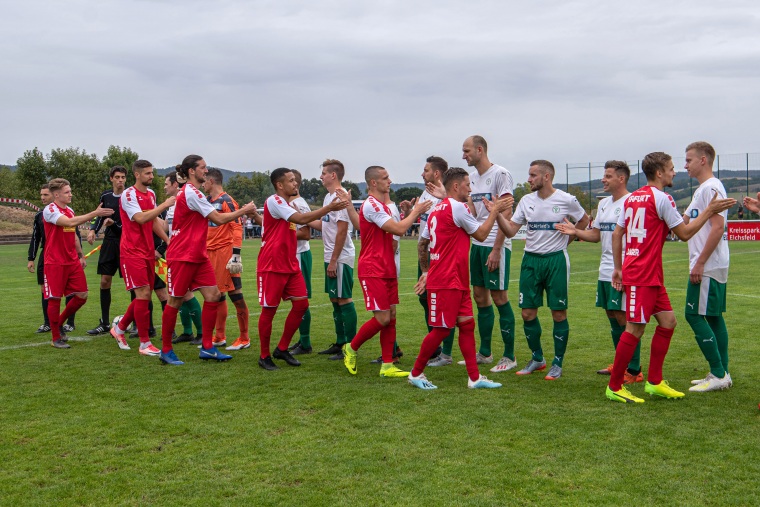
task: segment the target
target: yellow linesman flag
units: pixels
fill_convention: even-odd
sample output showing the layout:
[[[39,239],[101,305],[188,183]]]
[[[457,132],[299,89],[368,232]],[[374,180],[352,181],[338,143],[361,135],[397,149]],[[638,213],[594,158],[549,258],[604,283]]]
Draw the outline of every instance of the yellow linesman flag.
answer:
[[[155,261],[155,270],[157,275],[166,283],[167,265],[166,261],[162,258]]]
[[[100,250],[102,246],[102,244],[98,246],[84,256],[85,259],[89,257]]]

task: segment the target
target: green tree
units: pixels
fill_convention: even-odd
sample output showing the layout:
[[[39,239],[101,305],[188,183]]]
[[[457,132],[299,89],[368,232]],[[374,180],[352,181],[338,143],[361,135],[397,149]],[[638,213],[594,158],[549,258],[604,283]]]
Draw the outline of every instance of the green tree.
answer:
[[[96,154],[89,154],[84,150],[74,147],[65,149],[53,149],[48,157],[47,164],[48,175],[52,178],[64,178],[71,184],[73,195],[72,207],[79,214],[86,213],[97,207],[103,188],[103,180],[108,176]]]
[[[16,175],[17,181],[20,187],[21,197],[37,204],[41,204],[39,200],[39,188],[48,181],[48,167],[44,156],[36,146],[34,149],[25,151],[23,155],[16,162],[17,168]]]
[[[418,198],[422,193],[422,189],[415,187],[409,186],[411,187],[401,187],[395,190],[397,201],[399,202],[407,200],[410,201],[415,198]]]
[[[134,177],[131,169],[134,162],[139,159],[139,154],[127,147],[123,148],[112,144],[108,149],[106,154],[102,160],[102,165],[106,172],[105,189],[112,187],[107,176],[113,166],[124,166],[127,170],[127,186],[134,185]],[[162,178],[160,187],[163,188],[163,180]]]
[[[342,183],[342,187],[351,193],[351,200],[357,200],[361,194],[359,190],[358,185],[348,180],[344,180]]]
[[[319,199],[320,191],[324,188],[321,182],[318,178],[303,179],[300,190],[300,195],[307,201],[311,203],[315,203]],[[324,193],[321,197],[324,198]],[[321,204],[321,201],[318,202]]]
[[[587,192],[583,191],[581,187],[576,185],[568,185],[567,192],[574,196],[585,210],[588,212],[595,207],[593,202],[592,202],[590,194]]]
[[[255,192],[253,181],[248,177],[239,174],[232,177],[224,184],[225,191],[235,199],[241,206],[253,200]],[[260,205],[258,201],[256,205]]]
[[[525,182],[520,184],[515,187],[513,196],[515,201],[516,206],[521,198],[530,193],[531,193],[530,186],[529,182]]]
[[[21,191],[21,186],[17,177],[16,173],[6,166],[0,166],[0,197],[11,198],[27,198]]]

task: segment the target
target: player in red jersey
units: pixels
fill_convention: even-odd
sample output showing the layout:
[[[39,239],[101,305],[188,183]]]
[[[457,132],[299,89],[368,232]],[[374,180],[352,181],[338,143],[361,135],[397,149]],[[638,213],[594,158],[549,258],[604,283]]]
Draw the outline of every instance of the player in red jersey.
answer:
[[[172,336],[180,307],[188,290],[199,290],[204,298],[202,317],[203,339],[199,356],[203,360],[214,359],[220,361],[230,360],[231,356],[219,352],[213,345],[212,337],[217,315],[217,310],[221,296],[207,252],[208,220],[218,225],[230,222],[255,211],[255,204],[252,202],[233,212],[220,214],[198,189],[204,183],[207,171],[206,162],[199,155],[188,155],[176,169],[178,179],[186,180],[186,184],[182,187],[177,195],[172,225],[172,233],[166,255],[168,268],[167,273],[167,280],[169,292],[169,302],[164,309],[162,321],[162,350],[158,357],[165,364],[180,365],[184,363],[177,358],[172,348]]]
[[[259,298],[259,303],[262,308],[258,324],[260,344],[260,357],[258,363],[261,368],[272,371],[279,368],[274,364],[272,357],[284,360],[291,366],[299,366],[300,362],[294,358],[288,349],[291,340],[309,306],[307,289],[296,254],[297,246],[297,225],[305,225],[326,215],[331,212],[342,210],[349,206],[350,200],[346,195],[339,197],[320,209],[305,213],[297,212],[289,203],[298,193],[298,180],[292,170],[285,168],[278,168],[271,172],[270,179],[276,193],[267,199],[264,206],[262,244],[257,263],[257,279]],[[286,319],[282,336],[272,355],[270,349],[272,323],[280,302],[289,299],[293,304]]]
[[[111,216],[114,210],[99,206],[94,211],[77,217],[69,206],[72,199],[72,191],[68,181],[58,177],[49,182],[48,187],[54,200],[44,208],[43,213],[46,243],[44,251],[44,262],[47,267],[44,271],[44,295],[48,302],[48,315],[52,336],[52,345],[57,348],[70,348],[61,332],[59,325],[86,303],[88,292],[87,283],[84,271],[84,259],[81,253],[76,235],[76,228],[98,216]],[[74,296],[67,304],[63,312],[60,312],[60,299],[71,294]]]
[[[362,344],[379,332],[383,363],[379,374],[384,377],[405,377],[409,374],[396,367],[393,362],[393,351],[396,338],[396,306],[398,302],[398,281],[394,256],[393,235],[403,236],[420,215],[431,209],[432,201],[417,204],[402,221],[395,221],[387,204],[391,182],[388,172],[381,166],[369,166],[365,172],[365,180],[367,184],[368,197],[361,206],[359,213],[360,232],[362,245],[358,261],[358,276],[364,294],[366,310],[373,312],[373,317],[362,326],[352,340],[344,346],[344,364],[351,374],[357,374],[356,361],[358,351]]]
[[[435,385],[428,381],[423,372],[429,358],[443,341],[458,327],[460,331],[459,343],[465,362],[469,379],[468,388],[494,388],[501,387],[500,383],[493,382],[480,374],[476,357],[473,314],[468,263],[462,260],[468,258],[470,247],[470,236],[479,241],[484,241],[491,231],[499,214],[511,208],[515,199],[510,195],[490,206],[489,215],[482,224],[472,215],[467,203],[471,191],[468,171],[453,166],[444,173],[443,182],[448,197],[437,204],[429,214],[426,229],[421,233],[429,242],[430,252],[422,251],[418,258],[422,272],[414,291],[419,295],[427,291],[429,314],[428,324],[432,329],[424,338],[414,366],[408,377],[409,383],[421,389],[437,389]]]
[[[652,339],[649,366],[645,391],[650,394],[672,399],[682,398],[684,393],[672,389],[662,377],[662,368],[676,324],[676,320],[664,284],[662,260],[663,245],[671,229],[682,241],[688,241],[707,221],[710,217],[736,204],[736,199],[713,199],[703,214],[685,224],[672,197],[662,191],[666,187],[671,187],[675,174],[674,166],[671,156],[661,152],[654,152],[647,155],[642,162],[642,169],[647,178],[647,185],[634,192],[627,198],[613,234],[613,251],[614,269],[612,277],[613,288],[624,292],[627,324],[618,344],[606,396],[611,400],[626,403],[643,403],[643,399],[634,396],[623,384],[624,373],[650,318],[654,316],[658,324]],[[625,258],[623,262],[623,250],[625,246]]]
[[[169,242],[162,221],[156,219],[165,210],[174,205],[176,197],[170,197],[157,207],[155,193],[149,187],[154,178],[154,168],[148,160],[136,160],[132,166],[135,184],[122,192],[119,201],[121,223],[120,258],[121,270],[127,291],[134,291],[135,297],[130,304],[123,317],[111,326],[110,332],[121,350],[130,350],[125,335],[125,331],[133,320],[136,324],[140,342],[139,354],[156,357],[160,352],[151,342],[149,337],[150,317],[149,305],[154,285],[155,273],[155,256],[153,236],[154,231],[162,240]]]

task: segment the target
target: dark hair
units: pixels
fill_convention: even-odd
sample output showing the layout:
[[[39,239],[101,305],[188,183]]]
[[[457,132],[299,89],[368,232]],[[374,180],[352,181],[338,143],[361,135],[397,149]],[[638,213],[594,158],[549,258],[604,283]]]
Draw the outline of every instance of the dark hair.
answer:
[[[673,160],[671,156],[663,152],[654,152],[646,155],[642,161],[642,170],[646,176],[648,181],[654,181],[658,170],[665,171],[665,165],[668,161]]]
[[[151,167],[153,167],[152,163],[146,160],[138,160],[134,162],[132,166],[132,170],[136,172],[141,172],[145,169]]]
[[[56,178],[48,181],[48,187],[51,192],[55,192],[60,190],[66,186],[70,186],[70,182],[63,178]]]
[[[712,166],[716,156],[715,150],[709,143],[701,141],[691,143],[687,146],[685,151],[694,150],[705,156],[709,165]]]
[[[487,149],[488,149],[486,140],[481,136],[479,135],[472,135],[471,138],[474,146],[477,147],[479,146],[482,147],[484,153],[487,153]]]
[[[211,178],[215,184],[220,185],[224,184],[223,183],[223,175],[221,171],[219,169],[215,168],[209,168],[207,172],[207,178]]]
[[[125,175],[126,177],[127,171],[125,167],[120,165],[116,165],[110,169],[109,176],[109,178],[113,178],[113,176],[117,173],[121,173]]]
[[[537,166],[541,167],[546,171],[550,173],[553,178],[555,174],[555,169],[552,163],[546,160],[538,159],[540,160],[535,160],[530,163],[530,166]]]
[[[429,156],[426,160],[432,167],[434,171],[437,170],[443,175],[447,171],[448,167],[448,163],[443,158],[436,156]]]
[[[365,180],[368,186],[369,186],[371,180],[377,180],[380,170],[385,170],[385,168],[381,166],[369,166],[365,171]]]
[[[270,180],[276,191],[276,183],[282,180],[287,174],[292,172],[292,170],[288,168],[278,168],[273,171],[270,175]]]
[[[203,157],[196,155],[187,155],[183,160],[181,164],[175,167],[177,173],[179,177],[178,180],[182,179],[186,181],[189,176],[188,171],[197,167],[199,161],[203,160]]]
[[[605,163],[604,169],[613,168],[618,175],[623,175],[625,178],[625,183],[627,183],[630,177],[630,169],[627,163],[623,161],[614,160],[610,160]]]
[[[46,189],[44,190],[49,190],[49,185],[50,184],[47,183],[43,184],[40,188],[40,190]]]
[[[339,160],[333,159],[327,159],[322,163],[322,167],[329,172],[333,173],[337,175],[339,180],[342,181],[345,175],[345,169],[343,164]]]
[[[291,169],[291,172],[295,175],[297,183],[298,183],[299,187],[300,187],[302,181],[302,177],[301,172],[295,169]]]
[[[454,183],[462,181],[466,175],[468,178],[469,174],[466,169],[459,167],[450,167],[443,175],[443,184],[447,191]]]

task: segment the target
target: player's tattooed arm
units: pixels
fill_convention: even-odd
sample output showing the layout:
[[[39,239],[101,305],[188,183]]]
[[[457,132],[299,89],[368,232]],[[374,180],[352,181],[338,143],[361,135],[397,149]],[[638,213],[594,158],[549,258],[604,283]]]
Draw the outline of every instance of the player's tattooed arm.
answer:
[[[419,240],[417,250],[418,248],[418,257],[420,268],[423,273],[427,272],[429,268],[429,246],[430,240],[424,237]]]

